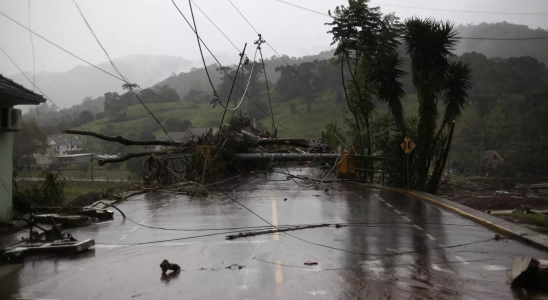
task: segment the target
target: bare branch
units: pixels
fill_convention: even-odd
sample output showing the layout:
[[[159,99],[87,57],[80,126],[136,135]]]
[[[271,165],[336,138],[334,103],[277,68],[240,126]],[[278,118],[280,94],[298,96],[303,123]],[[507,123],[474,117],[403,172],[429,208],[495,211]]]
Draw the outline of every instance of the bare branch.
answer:
[[[179,153],[179,151],[151,151],[147,152],[131,153],[121,157],[109,159],[104,159],[98,160],[98,165],[103,166],[104,164],[113,163],[117,163],[126,161],[132,158],[142,157],[152,155],[156,155],[160,156],[163,155],[167,155],[175,153]]]
[[[121,136],[108,136],[100,134],[95,132],[87,131],[72,130],[64,129],[61,133],[74,134],[92,136],[104,140],[112,142],[117,142],[126,146],[133,145],[155,145],[166,146],[181,145],[185,144],[180,142],[164,141],[159,141],[155,140],[151,141],[140,141],[130,140],[126,139]]]

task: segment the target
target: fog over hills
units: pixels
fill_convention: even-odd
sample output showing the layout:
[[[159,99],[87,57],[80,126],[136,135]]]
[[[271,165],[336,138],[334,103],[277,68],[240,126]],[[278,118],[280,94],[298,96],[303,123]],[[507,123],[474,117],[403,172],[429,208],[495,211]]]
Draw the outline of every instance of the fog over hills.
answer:
[[[122,86],[123,82],[93,67],[86,65],[79,65],[65,72],[41,72],[36,74],[35,83],[47,96],[52,98],[58,106],[65,108],[75,104],[81,103],[84,98],[89,96],[94,97],[101,96],[107,92],[123,92]],[[189,71],[194,64],[194,62],[178,57],[166,56],[134,55],[113,60],[120,72],[132,82],[136,83],[143,87],[151,86],[174,73]],[[32,84],[27,80],[23,74],[19,73],[8,77],[30,89],[32,89]],[[116,75],[116,73],[108,61],[97,65],[98,67]],[[27,77],[32,78],[32,73],[26,72]]]

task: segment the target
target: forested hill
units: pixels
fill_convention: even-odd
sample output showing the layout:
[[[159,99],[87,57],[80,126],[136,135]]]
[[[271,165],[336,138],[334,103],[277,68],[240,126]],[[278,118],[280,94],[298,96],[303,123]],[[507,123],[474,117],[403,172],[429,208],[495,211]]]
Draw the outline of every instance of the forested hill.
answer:
[[[189,73],[181,73],[176,76],[171,76],[155,85],[160,86],[167,85],[176,90],[181,97],[185,96],[191,89],[210,92],[211,88],[206,75],[204,68],[193,68]],[[324,51],[317,54],[300,57],[291,57],[284,55],[282,60],[281,58],[274,56],[270,58],[265,58],[266,74],[268,79],[274,84],[280,76],[280,73],[275,71],[275,68],[281,66],[285,65],[285,61],[291,65],[318,60],[327,60],[333,57],[334,50],[329,51]],[[221,74],[222,70],[216,70],[220,67],[216,64],[208,66],[208,71],[215,86],[221,84],[223,75]],[[233,62],[236,64],[239,58],[236,55]],[[235,69],[235,65],[228,65],[224,67],[230,67]],[[252,54],[248,54],[252,60]]]
[[[488,57],[499,57],[504,58],[513,57],[530,56],[535,58],[544,63],[548,63],[548,39],[532,39],[534,40],[514,41],[480,40],[461,40],[458,45],[456,51],[458,55],[469,52],[476,52],[481,53]],[[484,38],[499,38],[503,39],[514,38],[524,39],[527,38],[548,37],[548,31],[543,29],[532,29],[527,26],[503,22],[501,23],[483,23],[476,25],[459,25],[456,29],[461,37]]]

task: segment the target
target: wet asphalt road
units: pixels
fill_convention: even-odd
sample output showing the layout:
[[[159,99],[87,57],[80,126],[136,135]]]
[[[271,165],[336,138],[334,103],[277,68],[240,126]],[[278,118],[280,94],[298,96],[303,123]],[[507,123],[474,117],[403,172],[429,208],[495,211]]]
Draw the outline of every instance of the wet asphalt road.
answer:
[[[346,183],[330,184],[328,191],[299,186],[277,173],[255,173],[218,185],[222,190],[269,222],[275,225],[326,223],[357,223],[353,226],[338,228],[334,226],[252,237],[226,241],[224,233],[235,230],[201,230],[242,227],[269,226],[265,222],[211,187],[212,197],[208,199],[171,194],[150,194],[137,196],[118,206],[132,221],[123,219],[119,215],[112,221],[69,230],[78,239],[94,238],[97,244],[92,250],[74,256],[36,255],[27,257],[23,265],[11,265],[0,274],[0,299],[293,299],[546,299],[546,295],[511,289],[506,280],[514,258],[520,254],[543,258],[548,254],[512,240],[493,241],[495,233],[478,224],[409,196]],[[158,266],[164,258],[182,266],[182,272],[163,276]],[[178,231],[146,228],[138,224],[171,229],[188,229],[201,231]],[[171,239],[167,242],[136,245],[131,244]],[[318,266],[305,266],[306,261],[318,262]],[[197,238],[192,236],[218,234]]]

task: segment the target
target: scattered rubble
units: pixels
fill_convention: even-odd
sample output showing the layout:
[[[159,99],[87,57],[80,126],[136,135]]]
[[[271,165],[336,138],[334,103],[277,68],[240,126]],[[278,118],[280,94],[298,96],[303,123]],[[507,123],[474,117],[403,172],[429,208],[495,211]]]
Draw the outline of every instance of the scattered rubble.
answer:
[[[164,259],[160,265],[161,270],[162,268],[162,273],[166,273],[169,269],[170,270],[174,272],[179,272],[181,269],[179,265],[178,264],[170,263],[168,260]]]
[[[512,271],[512,287],[520,287],[538,289],[548,290],[548,260],[537,260],[533,258],[525,256],[518,256],[515,260],[513,264]]]
[[[32,213],[28,218],[23,220],[27,222],[29,229],[29,238],[23,238],[20,242],[0,250],[0,258],[9,261],[17,260],[30,253],[46,253],[69,254],[78,253],[86,250],[95,245],[95,241],[91,239],[80,241],[74,238],[71,234],[63,232],[61,228],[52,216],[43,216],[45,222],[49,220],[51,225],[51,229],[47,229],[37,224],[38,222]],[[41,230],[40,233],[34,230],[34,228]]]
[[[240,270],[244,268],[245,268],[245,266],[237,264],[232,264],[232,265],[225,267],[225,269],[229,269],[233,270],[237,269]]]

